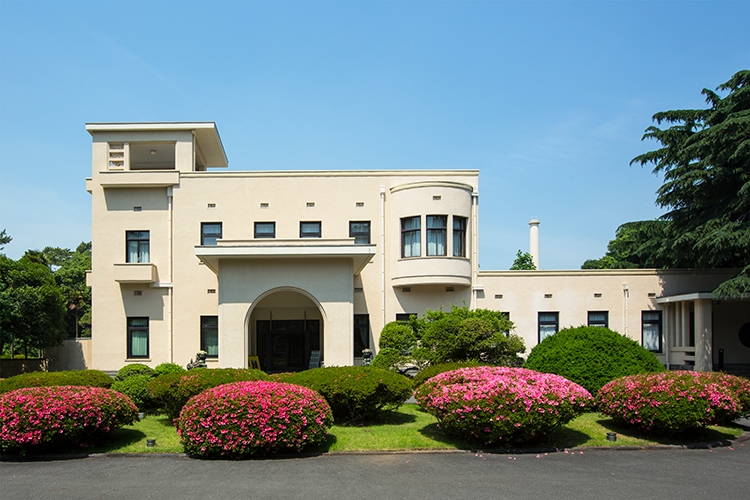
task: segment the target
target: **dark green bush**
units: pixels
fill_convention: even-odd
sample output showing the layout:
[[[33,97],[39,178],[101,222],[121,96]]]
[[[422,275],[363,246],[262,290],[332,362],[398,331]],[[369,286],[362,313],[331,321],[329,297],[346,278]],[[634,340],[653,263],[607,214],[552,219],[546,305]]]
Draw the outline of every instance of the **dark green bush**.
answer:
[[[139,375],[147,375],[151,377],[155,377],[155,371],[150,367],[144,364],[140,363],[132,363],[124,366],[119,370],[115,376],[114,380],[118,382],[123,381],[132,376]]]
[[[538,371],[560,375],[582,386],[595,395],[602,386],[619,377],[636,374],[661,372],[665,369],[654,355],[635,341],[606,328],[581,326],[576,328],[567,328],[547,338],[532,349],[524,367]]]
[[[381,411],[397,409],[411,395],[412,389],[411,380],[404,376],[371,366],[356,366],[352,367],[327,367],[308,370],[296,373],[286,378],[287,382],[304,386],[317,391],[324,397],[332,409],[335,421],[339,422],[371,419]]]
[[[461,362],[457,362],[443,363],[429,366],[418,373],[412,380],[415,390],[425,382],[436,375],[461,368],[483,366],[488,365],[485,363],[481,363],[477,361],[463,361]]]
[[[154,378],[148,375],[133,375],[121,381],[116,381],[112,384],[111,389],[126,395],[131,399],[141,412],[154,412],[156,409],[156,405],[147,388],[148,383]]]
[[[80,370],[76,371],[44,372],[35,372],[17,375],[0,381],[0,393],[8,392],[16,389],[30,387],[71,386],[83,386],[109,388],[113,382],[112,378],[104,372],[97,370]]]
[[[399,365],[405,357],[395,348],[381,348],[378,353],[374,358],[372,362],[372,366],[378,368],[391,371],[397,371]]]
[[[412,328],[408,325],[399,321],[394,321],[385,325],[381,332],[379,340],[379,345],[380,349],[391,348],[399,352],[405,354],[411,352],[417,342],[417,338]]]
[[[157,376],[165,375],[171,373],[185,373],[187,370],[181,366],[174,363],[162,363],[153,369],[155,374]]]
[[[172,373],[155,378],[148,383],[148,391],[158,407],[162,410],[173,420],[178,418],[183,407],[189,399],[207,389],[228,383],[241,381],[264,380],[269,380],[268,375],[259,370],[237,369],[228,368],[222,369],[210,369],[202,368],[188,371],[184,373]]]

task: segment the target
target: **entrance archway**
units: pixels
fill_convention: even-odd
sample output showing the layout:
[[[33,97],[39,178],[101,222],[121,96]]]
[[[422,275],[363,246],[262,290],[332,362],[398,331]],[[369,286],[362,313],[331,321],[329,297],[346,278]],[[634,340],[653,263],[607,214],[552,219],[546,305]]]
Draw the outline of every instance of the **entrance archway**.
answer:
[[[311,354],[317,350],[322,360],[323,334],[323,314],[319,304],[301,290],[284,288],[268,292],[257,301],[250,314],[248,324],[250,355],[258,356],[261,369],[268,373],[288,372],[306,370],[309,366]]]

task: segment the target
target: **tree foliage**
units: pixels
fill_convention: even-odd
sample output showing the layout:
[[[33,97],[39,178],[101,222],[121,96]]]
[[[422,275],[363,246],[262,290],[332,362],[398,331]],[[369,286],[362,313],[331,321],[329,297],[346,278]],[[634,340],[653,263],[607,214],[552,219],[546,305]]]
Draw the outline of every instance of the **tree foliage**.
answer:
[[[474,360],[496,365],[517,366],[520,362],[519,353],[523,353],[525,349],[523,341],[519,336],[510,333],[514,326],[504,313],[484,309],[470,310],[466,307],[453,306],[450,312],[428,310],[422,318],[412,317],[408,324],[401,322],[389,323],[384,329],[385,335],[381,337],[379,345],[381,349],[373,362],[375,366],[397,370],[407,365],[414,365],[420,368],[433,364]]]
[[[657,204],[669,210],[662,218],[669,222],[664,251],[669,257],[672,267],[743,268],[738,276],[720,286],[715,292],[718,296],[736,296],[750,292],[750,168],[750,70],[742,70],[716,89],[727,94],[723,97],[708,89],[703,89],[708,109],[676,110],[657,113],[652,117],[657,125],[668,124],[666,128],[652,126],[647,129],[643,138],[657,140],[663,147],[635,157],[631,163],[653,164],[655,173],[664,174],[664,182],[657,192]]]
[[[654,173],[664,174],[664,184],[658,189],[656,202],[668,211],[657,221],[630,222],[621,226],[603,259],[585,261],[584,269],[599,268],[654,267],[663,268],[738,268],[742,271],[732,279],[720,285],[713,293],[719,297],[740,297],[750,291],[750,70],[742,70],[716,89],[725,96],[707,89],[702,90],[708,105],[707,109],[674,110],[656,113],[653,118],[657,125],[647,127],[643,139],[655,139],[662,147],[635,157],[630,164],[652,164]]]
[[[509,270],[535,270],[537,269],[533,261],[533,258],[529,252],[523,252],[519,249],[516,254],[516,258]]]
[[[0,353],[4,349],[6,344],[17,345],[23,349],[24,354],[27,358],[30,350],[39,352],[47,347],[60,344],[66,336],[64,325],[65,308],[64,299],[50,269],[44,265],[25,258],[15,261],[0,254]]]

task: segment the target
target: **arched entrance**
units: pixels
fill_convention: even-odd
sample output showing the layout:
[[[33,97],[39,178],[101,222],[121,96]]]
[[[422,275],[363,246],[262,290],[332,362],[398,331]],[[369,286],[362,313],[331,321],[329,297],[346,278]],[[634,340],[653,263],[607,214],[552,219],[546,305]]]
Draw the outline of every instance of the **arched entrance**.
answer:
[[[290,372],[304,370],[309,367],[311,353],[318,351],[322,360],[323,332],[323,315],[318,304],[302,291],[293,289],[281,289],[267,293],[258,300],[250,313],[248,329],[249,337],[250,355],[258,356],[261,369],[268,373]]]

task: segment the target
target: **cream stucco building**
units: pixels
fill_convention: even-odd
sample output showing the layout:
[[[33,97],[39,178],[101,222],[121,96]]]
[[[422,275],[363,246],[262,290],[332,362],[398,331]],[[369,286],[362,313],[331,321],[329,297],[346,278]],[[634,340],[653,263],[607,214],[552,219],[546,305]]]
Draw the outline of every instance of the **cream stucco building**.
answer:
[[[603,324],[652,348],[666,365],[692,365],[705,371],[717,365],[750,363],[750,349],[741,342],[737,331],[750,320],[746,301],[715,303],[708,293],[732,271],[478,271],[478,170],[354,171],[231,171],[215,123],[194,123],[91,123],[85,127],[92,137],[92,175],[86,186],[92,197],[93,264],[89,279],[93,297],[93,324],[89,367],[115,371],[129,362],[186,364],[199,349],[209,352],[209,367],[245,367],[249,356],[257,356],[264,371],[304,370],[318,354],[326,366],[358,364],[364,347],[377,350],[379,333],[385,323],[453,304],[507,311],[530,350],[543,337],[569,325]],[[532,243],[538,240],[538,221],[532,225]]]

